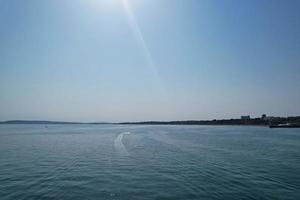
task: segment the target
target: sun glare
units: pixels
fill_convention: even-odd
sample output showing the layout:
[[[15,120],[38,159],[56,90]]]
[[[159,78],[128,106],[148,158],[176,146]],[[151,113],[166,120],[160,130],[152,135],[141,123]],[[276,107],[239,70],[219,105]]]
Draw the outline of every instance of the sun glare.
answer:
[[[129,1],[127,0],[122,0],[123,5],[126,7],[130,6],[129,5]]]
[[[106,10],[116,11],[116,8],[121,7],[125,7],[129,5],[128,1],[122,0],[86,0],[85,5],[86,3],[95,9],[100,10]]]

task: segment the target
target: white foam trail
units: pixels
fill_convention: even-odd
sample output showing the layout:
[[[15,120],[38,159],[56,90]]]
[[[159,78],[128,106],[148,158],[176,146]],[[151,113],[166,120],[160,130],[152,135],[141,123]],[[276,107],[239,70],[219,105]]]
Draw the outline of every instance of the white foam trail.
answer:
[[[120,134],[119,134],[115,140],[114,141],[114,146],[117,153],[124,156],[129,156],[129,154],[125,146],[122,141],[124,136],[124,135],[128,135],[131,133],[129,132],[124,132]]]

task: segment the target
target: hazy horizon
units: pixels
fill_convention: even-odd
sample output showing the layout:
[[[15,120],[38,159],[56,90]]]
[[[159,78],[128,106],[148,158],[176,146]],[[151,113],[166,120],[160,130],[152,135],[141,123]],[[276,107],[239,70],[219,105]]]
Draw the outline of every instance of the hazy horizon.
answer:
[[[49,122],[68,123],[81,123],[85,124],[102,123],[117,123],[115,124],[122,123],[134,123],[153,122],[174,122],[179,121],[177,122],[192,121],[204,121],[223,120],[229,120],[242,119],[240,118],[244,116],[236,116],[238,117],[234,117],[230,118],[230,117],[224,118],[220,118],[200,119],[190,119],[170,120],[158,120],[154,119],[146,120],[136,120],[128,121],[130,120],[124,121],[98,121],[94,120],[86,121],[67,121],[51,119],[47,120],[41,119],[16,119],[0,120],[0,122],[12,122],[16,121],[25,122]],[[289,116],[274,116],[266,115],[269,117],[278,117],[282,118],[293,117],[300,117],[299,115]],[[262,115],[258,116],[250,116],[251,119],[255,119],[262,118]]]
[[[242,115],[250,115],[256,117],[266,114],[272,116],[300,116],[300,11],[300,1],[294,0],[283,1],[279,0],[247,0],[243,1],[191,0],[186,1],[174,0],[104,0],[100,1],[94,0],[29,0],[25,1],[11,0],[0,0],[0,121],[11,120],[35,120],[93,122],[157,121],[221,119],[226,118],[238,118]]]

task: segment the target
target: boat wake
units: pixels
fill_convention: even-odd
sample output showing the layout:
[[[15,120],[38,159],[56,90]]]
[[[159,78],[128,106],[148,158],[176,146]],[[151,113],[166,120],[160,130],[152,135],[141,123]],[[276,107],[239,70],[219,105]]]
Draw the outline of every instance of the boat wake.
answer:
[[[119,134],[115,140],[114,141],[114,145],[116,152],[120,155],[125,156],[129,156],[129,154],[122,140],[123,140],[124,135],[128,135],[131,133],[129,132],[124,132],[120,134]]]

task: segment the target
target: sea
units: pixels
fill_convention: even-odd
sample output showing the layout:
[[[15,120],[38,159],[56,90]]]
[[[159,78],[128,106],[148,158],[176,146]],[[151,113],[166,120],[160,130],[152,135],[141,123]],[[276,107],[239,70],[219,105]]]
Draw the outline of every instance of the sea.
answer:
[[[0,129],[0,200],[46,200],[50,199],[67,200],[153,200],[193,200],[246,200],[250,199],[265,200],[300,200],[300,129],[271,129],[267,127],[243,126],[184,126],[152,125],[7,125],[1,124]]]

